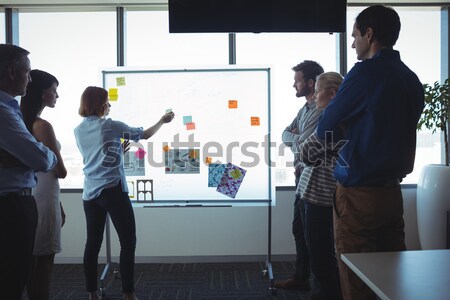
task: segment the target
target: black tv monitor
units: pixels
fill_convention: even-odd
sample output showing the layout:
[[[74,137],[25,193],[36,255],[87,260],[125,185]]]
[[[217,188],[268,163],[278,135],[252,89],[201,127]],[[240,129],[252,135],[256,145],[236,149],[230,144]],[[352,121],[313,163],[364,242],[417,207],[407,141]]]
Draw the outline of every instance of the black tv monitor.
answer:
[[[341,0],[169,0],[169,32],[174,33],[224,32],[230,33],[239,32],[330,32],[346,32],[346,16],[347,0]]]

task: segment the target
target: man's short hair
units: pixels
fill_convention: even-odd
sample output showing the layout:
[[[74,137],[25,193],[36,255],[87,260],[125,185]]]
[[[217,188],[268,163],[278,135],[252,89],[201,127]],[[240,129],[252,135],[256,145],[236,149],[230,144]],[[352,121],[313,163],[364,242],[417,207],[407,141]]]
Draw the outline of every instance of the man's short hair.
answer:
[[[4,78],[7,75],[7,71],[10,66],[15,65],[16,65],[23,62],[24,57],[28,56],[30,52],[20,47],[14,45],[8,44],[0,44],[0,78]]]
[[[362,36],[365,34],[368,28],[372,28],[374,39],[378,41],[383,46],[391,48],[394,46],[399,36],[401,26],[400,19],[397,13],[393,8],[382,5],[374,5],[366,8],[356,17],[356,27],[360,32]]]
[[[314,61],[310,60],[306,60],[291,68],[293,69],[292,70],[296,72],[301,71],[303,74],[304,80],[307,81],[311,79],[315,82],[318,75],[323,73],[325,71],[324,70],[320,64]]]

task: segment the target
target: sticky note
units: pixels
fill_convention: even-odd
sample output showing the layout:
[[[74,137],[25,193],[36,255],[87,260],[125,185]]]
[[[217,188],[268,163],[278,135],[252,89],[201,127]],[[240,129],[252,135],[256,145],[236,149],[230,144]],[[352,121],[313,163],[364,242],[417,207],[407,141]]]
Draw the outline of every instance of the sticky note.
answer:
[[[188,122],[190,123],[186,123],[186,126],[187,130],[193,130],[197,127],[195,127],[195,123],[193,122]]]
[[[212,158],[210,157],[206,157],[205,160],[205,164],[211,164],[212,162]]]
[[[144,149],[140,148],[135,152],[135,156],[139,158],[139,159],[143,159],[144,158],[146,153]]]
[[[231,109],[237,109],[238,107],[238,101],[236,100],[228,100],[228,108]]]
[[[121,138],[120,137],[120,142],[123,143],[124,143],[125,139]]]
[[[116,85],[119,86],[124,86],[126,85],[125,78],[126,77],[117,77],[116,80]]]
[[[166,114],[169,113],[173,112],[172,111],[172,110],[173,109],[170,108],[166,109]]]
[[[110,88],[108,94],[109,101],[117,101],[118,99],[118,89],[116,88]]]
[[[189,158],[191,159],[195,159],[198,158],[199,153],[198,150],[190,150],[189,154]]]
[[[183,116],[183,124],[186,125],[189,123],[192,123],[192,116]]]
[[[241,171],[239,169],[235,169],[231,171],[230,174],[231,177],[236,180],[240,178],[242,175]]]
[[[260,126],[260,118],[258,117],[251,117],[251,126]]]
[[[168,152],[170,149],[171,148],[167,145],[166,144],[163,148],[164,152]]]

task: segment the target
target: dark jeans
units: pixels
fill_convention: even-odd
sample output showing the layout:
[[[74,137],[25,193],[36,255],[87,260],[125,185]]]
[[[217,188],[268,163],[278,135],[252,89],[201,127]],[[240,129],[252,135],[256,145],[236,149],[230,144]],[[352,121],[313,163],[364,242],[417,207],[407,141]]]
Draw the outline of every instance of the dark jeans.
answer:
[[[339,278],[337,262],[335,255],[333,227],[333,207],[316,205],[306,201],[303,201],[305,211],[304,220],[304,225],[306,241],[308,246],[311,269],[315,279],[315,286],[316,292],[320,294],[321,298],[330,299],[342,299]]]
[[[98,256],[101,247],[107,212],[110,216],[119,238],[121,248],[120,253],[120,270],[122,281],[122,289],[123,293],[130,293],[134,292],[134,268],[136,241],[136,231],[134,213],[127,193],[122,192],[120,183],[116,186],[102,191],[99,197],[89,201],[83,201],[87,227],[87,240],[84,255],[84,268],[86,280],[86,287],[88,292],[93,292],[97,290],[97,278]]]
[[[310,273],[310,266],[309,255],[304,234],[304,228],[302,219],[304,214],[304,208],[303,201],[300,197],[296,195],[294,205],[294,215],[292,225],[292,232],[294,236],[295,243],[296,249],[296,267],[295,276],[297,279],[301,279],[308,280]],[[298,183],[299,177],[296,177],[296,187]]]
[[[5,196],[0,198],[0,299],[20,300],[28,277],[31,264],[38,215],[35,200],[33,196]]]

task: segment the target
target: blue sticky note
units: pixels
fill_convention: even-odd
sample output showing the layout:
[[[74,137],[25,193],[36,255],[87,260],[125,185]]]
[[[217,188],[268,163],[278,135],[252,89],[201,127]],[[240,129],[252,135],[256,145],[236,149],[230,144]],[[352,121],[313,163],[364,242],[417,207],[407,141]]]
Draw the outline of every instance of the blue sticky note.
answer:
[[[183,124],[186,125],[188,123],[192,123],[192,116],[183,116]]]

